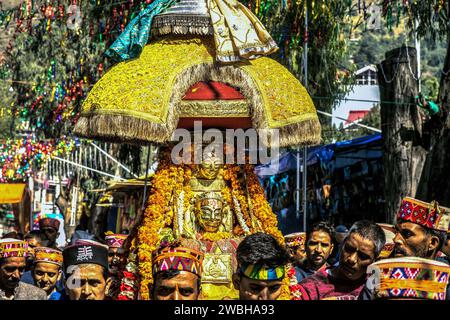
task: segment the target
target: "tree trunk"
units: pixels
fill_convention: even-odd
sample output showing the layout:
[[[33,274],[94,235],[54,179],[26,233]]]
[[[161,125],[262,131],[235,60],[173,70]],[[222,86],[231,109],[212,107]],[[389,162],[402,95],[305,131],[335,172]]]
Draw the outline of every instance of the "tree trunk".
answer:
[[[415,104],[415,97],[418,92],[416,49],[404,46],[390,51],[385,54],[385,60],[377,66],[380,91],[381,105],[380,113],[383,144],[384,185],[385,193],[385,214],[387,223],[393,223],[402,198],[406,196],[415,196],[427,152],[420,144],[422,136],[422,113]]]
[[[423,200],[428,201],[436,200],[443,206],[450,206],[450,117],[448,117],[450,109],[450,35],[449,35],[447,52],[441,77],[438,103],[440,107],[440,113],[430,119],[430,126],[432,130],[431,145],[430,151],[427,157],[426,165],[422,174],[420,185],[420,196]]]

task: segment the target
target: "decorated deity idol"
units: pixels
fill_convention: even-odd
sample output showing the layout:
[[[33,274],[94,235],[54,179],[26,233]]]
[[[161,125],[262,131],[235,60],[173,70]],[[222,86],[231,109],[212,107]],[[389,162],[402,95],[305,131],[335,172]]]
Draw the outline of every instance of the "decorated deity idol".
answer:
[[[272,235],[283,245],[285,240],[277,226],[277,219],[265,197],[264,191],[250,164],[226,164],[219,155],[236,153],[236,147],[210,150],[198,164],[172,161],[173,137],[176,129],[195,131],[196,122],[201,121],[202,129],[253,129],[277,132],[279,139],[273,143],[280,147],[314,144],[320,142],[320,125],[313,102],[304,87],[284,66],[266,56],[278,50],[276,44],[259,20],[247,7],[234,0],[159,0],[151,3],[132,20],[106,54],[118,62],[93,87],[83,105],[83,109],[74,131],[79,136],[116,142],[160,143],[158,167],[152,179],[150,193],[145,211],[131,232],[126,249],[128,257],[118,299],[150,299],[149,291],[154,281],[152,273],[152,253],[165,239],[181,241],[182,246],[203,252],[202,299],[238,298],[238,293],[233,287],[231,278],[237,267],[236,248],[244,236],[261,231]],[[286,276],[280,299],[289,299],[289,280]]]

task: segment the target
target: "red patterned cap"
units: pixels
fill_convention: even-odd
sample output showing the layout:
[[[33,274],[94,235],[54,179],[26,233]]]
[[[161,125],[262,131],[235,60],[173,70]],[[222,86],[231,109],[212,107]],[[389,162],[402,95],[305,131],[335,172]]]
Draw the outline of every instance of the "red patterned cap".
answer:
[[[0,259],[2,258],[19,257],[26,257],[28,254],[28,243],[24,241],[11,238],[7,238],[3,239],[0,239]]]
[[[127,237],[127,235],[121,234],[114,234],[111,232],[107,232],[105,236],[105,240],[109,248],[122,248],[124,241]]]
[[[155,276],[157,272],[171,270],[188,271],[193,273],[201,277],[202,270],[202,266],[204,255],[200,252],[196,250],[184,247],[178,246],[175,247],[171,246],[161,246],[158,250],[154,251],[152,256],[153,268],[153,273]]]
[[[299,233],[295,233],[289,234],[284,236],[285,240],[286,246],[290,247],[305,246],[306,234],[305,232],[297,232]]]
[[[450,220],[449,214],[446,210],[439,206],[437,202],[433,201],[430,203],[425,202],[415,199],[409,197],[405,197],[402,201],[399,211],[397,215],[397,220],[403,220],[415,223],[420,225],[425,228],[432,229],[440,231],[448,232]]]
[[[415,257],[401,257],[381,260],[370,265],[367,270],[368,277],[368,282],[374,286],[375,299],[421,299],[442,300],[446,300],[446,291],[449,280],[450,268],[447,264],[438,261]]]

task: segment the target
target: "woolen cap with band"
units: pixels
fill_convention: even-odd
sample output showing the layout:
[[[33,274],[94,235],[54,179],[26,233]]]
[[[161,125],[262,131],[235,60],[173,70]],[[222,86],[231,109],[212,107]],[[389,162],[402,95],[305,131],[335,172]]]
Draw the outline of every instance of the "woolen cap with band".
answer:
[[[158,272],[171,270],[186,271],[191,272],[201,277],[202,271],[202,265],[204,256],[202,252],[192,249],[180,246],[161,246],[159,249],[154,251],[152,255],[153,271],[154,277]]]
[[[83,264],[97,264],[103,266],[107,271],[108,267],[108,248],[104,245],[95,241],[81,240],[77,240],[73,245],[66,247],[63,251],[63,261],[64,271],[67,271],[68,266]]]
[[[35,249],[34,247],[34,252],[35,256],[34,263],[43,262],[55,264],[61,267],[63,263],[63,256],[62,251],[59,250],[46,247],[36,247]]]
[[[449,280],[450,267],[446,264],[438,261],[415,257],[402,257],[400,258],[385,259],[374,263],[368,267],[367,271],[368,277],[368,282],[374,286],[375,299],[416,299],[445,300],[447,287]]]
[[[46,217],[48,218],[41,218],[39,221],[39,229],[41,230],[45,228],[51,227],[57,230],[59,230],[60,225],[60,221],[58,219],[50,218]]]
[[[10,238],[6,238],[4,239],[0,239],[0,259],[4,258],[17,257],[26,257],[28,254],[28,243],[24,241],[16,239]]]
[[[115,234],[111,232],[107,232],[106,234],[105,232],[105,240],[109,248],[122,248],[124,242],[127,237],[127,235],[123,234]]]
[[[291,247],[295,247],[304,246],[305,244],[306,237],[306,233],[304,232],[297,232],[299,233],[294,233],[284,236],[285,240],[286,246]]]
[[[449,228],[450,218],[448,212],[435,201],[429,203],[412,198],[406,196],[402,201],[400,208],[397,215],[397,221],[402,220],[418,224],[425,228],[434,230],[447,232]]]

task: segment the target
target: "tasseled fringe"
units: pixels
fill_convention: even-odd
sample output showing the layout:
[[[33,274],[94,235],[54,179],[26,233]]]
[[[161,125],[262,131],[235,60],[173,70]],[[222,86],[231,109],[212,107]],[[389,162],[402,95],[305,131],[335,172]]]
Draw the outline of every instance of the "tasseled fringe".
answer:
[[[166,35],[170,34],[183,35],[191,34],[196,35],[214,35],[213,28],[211,22],[210,17],[204,16],[195,16],[179,15],[170,15],[160,15],[155,17],[152,26],[152,32],[153,36]]]
[[[280,132],[279,136],[281,141],[279,141],[280,147],[311,145],[317,145],[321,143],[321,127],[320,123],[318,119],[311,119],[289,125],[279,128]]]
[[[199,64],[186,69],[178,75],[175,79],[165,124],[160,124],[132,116],[99,114],[82,115],[74,129],[74,133],[81,137],[118,142],[140,143],[147,142],[165,143],[169,142],[178,124],[180,113],[180,102],[189,88],[196,83],[202,81],[217,81],[228,83],[233,86],[239,88],[241,93],[246,97],[249,103],[253,126],[256,130],[269,128],[261,95],[257,88],[256,84],[249,74],[242,68],[244,64],[228,66],[219,66],[212,64]],[[280,147],[317,144],[321,142],[321,127],[318,119],[313,118],[297,123],[279,128],[280,132]]]
[[[78,136],[101,141],[116,142],[124,142],[134,144],[139,144],[151,142],[162,143],[170,140],[170,136],[167,136],[168,130],[165,126],[142,119],[131,116],[119,115],[91,114],[89,115],[84,115],[80,117],[74,129],[74,134]]]

